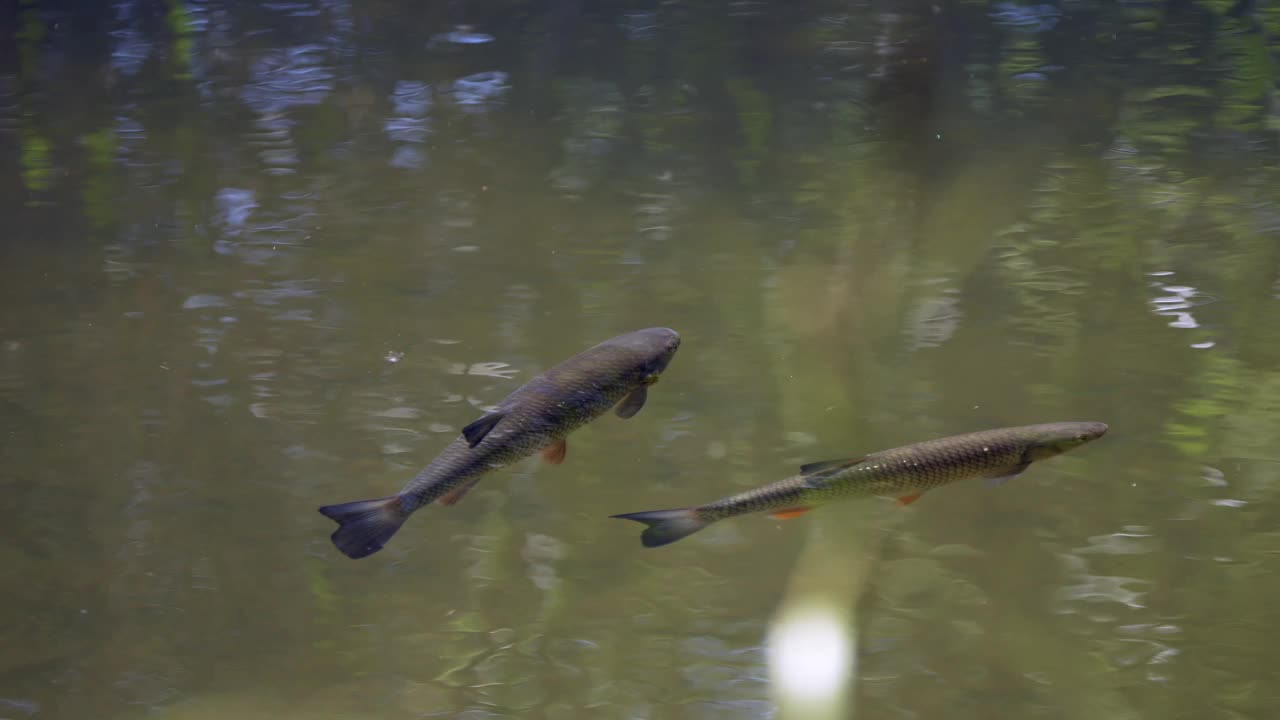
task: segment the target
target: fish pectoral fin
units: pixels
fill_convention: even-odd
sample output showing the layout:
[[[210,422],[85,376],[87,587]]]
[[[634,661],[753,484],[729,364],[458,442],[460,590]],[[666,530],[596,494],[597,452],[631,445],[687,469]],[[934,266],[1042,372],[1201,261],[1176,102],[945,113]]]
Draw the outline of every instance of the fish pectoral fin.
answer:
[[[462,500],[471,489],[479,482],[480,478],[476,478],[466,482],[440,497],[437,501],[440,504],[446,506],[453,506]]]
[[[923,492],[916,493],[898,497],[897,502],[902,506],[906,506],[911,504],[918,500],[923,495]]]
[[[567,443],[565,439],[561,439],[556,441],[551,445],[542,450],[542,456],[545,461],[550,464],[560,464],[564,461],[567,450]]]
[[[498,411],[486,415],[480,418],[463,428],[461,432],[470,447],[475,448],[493,428],[506,416],[505,412]]]
[[[781,520],[796,518],[812,510],[812,507],[801,506],[779,510],[770,513],[771,517]]]
[[[865,460],[866,456],[860,457],[821,461],[805,464],[800,467],[800,476],[820,475],[828,472],[849,467]]]
[[[643,385],[629,392],[617,406],[615,412],[618,417],[625,419],[629,419],[638,413],[644,406],[647,399],[647,386]]]
[[[988,478],[985,483],[989,487],[998,487],[1005,484],[1012,478],[1020,474],[1028,468],[1031,463],[1021,463],[1013,468],[1011,471],[999,476]]]

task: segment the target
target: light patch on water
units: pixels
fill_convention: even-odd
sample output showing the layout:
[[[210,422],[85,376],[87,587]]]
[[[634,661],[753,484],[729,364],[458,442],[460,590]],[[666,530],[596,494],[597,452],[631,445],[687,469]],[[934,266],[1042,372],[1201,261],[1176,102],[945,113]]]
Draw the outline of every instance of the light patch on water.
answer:
[[[427,158],[426,154],[420,149],[416,147],[408,145],[402,145],[394,150],[388,164],[393,167],[403,170],[413,170],[421,168],[426,164]]]
[[[548,534],[530,533],[521,552],[522,557],[528,565],[528,576],[531,582],[542,591],[550,591],[560,582],[554,565],[565,556],[564,543]]]
[[[404,419],[410,419],[419,417],[421,413],[418,409],[410,407],[395,407],[374,413],[374,417],[380,417]]]
[[[471,406],[486,413],[494,412],[498,409],[498,405],[489,404],[478,398],[468,396],[466,400]]]
[[[761,0],[732,0],[729,4],[729,8],[728,17],[742,18],[749,17],[757,17],[763,14],[766,9],[766,4]]]
[[[292,47],[274,49],[264,53],[253,63],[250,80],[241,91],[241,100],[257,113],[256,131],[246,135],[246,144],[259,148],[258,155],[264,166],[263,171],[271,175],[292,174],[300,161],[291,130],[296,123],[289,113],[292,108],[324,103],[335,86],[335,71],[326,64],[328,51],[323,45],[311,43]]]
[[[241,91],[242,100],[261,115],[267,117],[277,117],[289,109],[297,106],[321,104],[333,89],[335,75],[333,69],[324,64],[326,49],[319,44],[305,44],[293,47],[274,49],[264,53],[253,63],[250,82]],[[281,119],[285,128],[292,124],[286,120]]]
[[[1192,309],[1206,302],[1196,288],[1188,285],[1174,284],[1166,284],[1158,279],[1150,284],[1159,294],[1150,301],[1155,313],[1171,319],[1168,323],[1169,327],[1192,329],[1201,327],[1194,315]],[[1201,341],[1191,344],[1194,349],[1210,349],[1216,344],[1212,341]],[[1173,276],[1171,271],[1158,271],[1147,274],[1152,277],[1167,278]]]
[[[16,713],[21,712],[29,716],[33,716],[39,713],[41,707],[39,703],[33,700],[22,699],[18,698],[0,698],[0,709]]]
[[[412,117],[396,117],[387,119],[384,123],[384,129],[388,136],[393,140],[401,142],[422,143],[426,138],[428,130],[425,119]]]
[[[214,307],[225,307],[228,303],[222,296],[214,294],[197,294],[189,297],[185,300],[182,306],[183,309],[198,309]]]
[[[842,621],[840,612],[823,605],[810,604],[798,606],[785,612],[769,629],[766,650],[769,672],[774,692],[781,703],[799,710],[803,708],[805,717],[817,718],[835,716],[846,684],[855,672],[856,654],[853,647],[856,639]]]
[[[1130,531],[1101,535],[1096,535],[1089,538],[1089,546],[1075,551],[1084,554],[1098,554],[1121,555],[1146,554],[1156,550],[1156,542],[1150,533],[1134,527],[1134,531]]]
[[[1145,593],[1128,588],[1129,584],[1146,582],[1135,578],[1116,576],[1095,576],[1087,575],[1082,578],[1085,582],[1075,585],[1062,588],[1058,594],[1059,599],[1065,602],[1083,601],[1090,602],[1115,602],[1134,609],[1140,609],[1145,607],[1141,600]]]
[[[426,114],[431,104],[431,89],[424,81],[397,81],[395,88],[389,98],[393,103],[396,115],[419,117]]]
[[[458,46],[487,44],[494,41],[495,37],[490,34],[475,31],[472,25],[458,25],[455,29],[449,32],[435,34],[428,40],[428,48],[435,49],[452,45]]]
[[[1023,5],[1011,2],[1003,2],[997,4],[989,14],[993,21],[1001,25],[1035,33],[1046,31],[1053,28],[1061,18],[1061,11],[1051,4],[1029,5]]]
[[[631,194],[636,201],[633,211],[634,217],[635,232],[647,239],[660,241],[668,239],[674,234],[682,209],[681,201],[676,194],[667,192],[636,192]],[[672,175],[668,171],[655,178],[660,183],[670,182]],[[638,262],[633,257],[631,262]]]
[[[432,102],[430,86],[423,82],[400,80],[390,97],[395,109],[396,116],[388,118],[384,123],[384,130],[390,139],[403,144],[395,148],[389,161],[390,166],[409,171],[423,167],[428,159],[426,153],[416,145],[425,142],[430,130],[426,116]]]
[[[510,87],[508,83],[508,73],[501,71],[487,71],[466,76],[455,81],[453,89],[454,102],[468,111],[477,112],[483,112],[488,104],[497,102]]]
[[[1143,602],[1146,592],[1130,586],[1142,587],[1151,585],[1148,581],[1136,578],[1120,576],[1095,575],[1088,572],[1088,566],[1084,557],[1078,554],[1062,554],[1062,558],[1066,564],[1068,572],[1076,576],[1077,584],[1061,587],[1055,595],[1059,605],[1058,612],[1065,614],[1077,613],[1089,617],[1098,615],[1094,611],[1100,605],[1115,603],[1134,609],[1146,608]]]
[[[471,363],[473,364],[459,363],[451,364],[448,370],[450,374],[462,374],[493,377],[504,379],[511,379],[514,375],[519,373],[519,369],[512,369],[508,363],[496,362]]]
[[[111,66],[113,70],[128,76],[136,75],[140,70],[152,52],[153,44],[143,36],[142,31],[134,25],[109,32],[115,42],[111,52]]]
[[[1229,484],[1225,478],[1225,474],[1221,469],[1206,465],[1202,469],[1202,478],[1208,485],[1216,487],[1224,487]]]
[[[958,291],[953,288],[944,288],[939,295],[923,298],[913,309],[907,322],[910,335],[910,349],[913,351],[942,345],[952,337],[964,316],[960,309]]]
[[[630,12],[622,15],[619,25],[627,35],[629,40],[636,41],[649,40],[655,37],[660,26],[656,12]]]
[[[239,229],[243,227],[247,221],[251,212],[258,207],[253,190],[234,188],[224,188],[218,191],[216,199],[224,221],[229,228]]]
[[[817,444],[818,440],[815,435],[801,431],[788,431],[785,436],[787,443],[792,446],[797,446],[804,447]]]

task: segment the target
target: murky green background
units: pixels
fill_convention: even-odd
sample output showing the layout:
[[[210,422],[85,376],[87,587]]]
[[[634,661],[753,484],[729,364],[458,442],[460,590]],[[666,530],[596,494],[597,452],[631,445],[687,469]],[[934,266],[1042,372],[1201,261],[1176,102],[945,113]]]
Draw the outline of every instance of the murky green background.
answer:
[[[172,1],[91,3],[14,1],[0,12],[0,718],[821,718],[789,710],[769,648],[781,607],[827,606],[857,657],[832,718],[1266,718],[1280,711],[1280,155],[1280,10],[1255,2],[604,2]],[[337,554],[316,506],[393,492],[484,407],[546,367],[608,336],[652,324],[677,328],[685,343],[643,412],[628,422],[609,416],[575,434],[564,466],[527,462],[491,476],[460,506],[421,511],[382,553],[356,563]],[[637,526],[607,515],[704,501],[788,475],[800,464],[983,427],[1068,419],[1110,422],[1110,435],[994,490],[975,483],[939,489],[906,510],[875,500],[828,508],[797,521],[740,518],[658,551],[640,548]]]

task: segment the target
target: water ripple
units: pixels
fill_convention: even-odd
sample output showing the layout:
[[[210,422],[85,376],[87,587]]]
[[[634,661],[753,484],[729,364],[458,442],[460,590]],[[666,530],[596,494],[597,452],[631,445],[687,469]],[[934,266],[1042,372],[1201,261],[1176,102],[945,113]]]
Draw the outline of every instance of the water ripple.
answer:
[[[322,63],[325,48],[317,44],[305,44],[299,46],[268,51],[254,63],[251,73],[251,80],[241,92],[242,100],[261,115],[269,116],[281,113],[295,106],[319,104],[332,92],[334,85],[334,75],[333,70]]]
[[[486,44],[494,41],[494,36],[486,33],[476,32],[471,25],[459,25],[452,31],[433,35],[428,42],[428,48],[438,48],[442,46],[457,45],[475,45]]]
[[[990,13],[990,17],[998,23],[1009,27],[1013,27],[1034,32],[1046,31],[1053,28],[1061,18],[1062,13],[1054,5],[1046,4],[1029,6],[1021,5],[1010,2],[997,3],[995,10]]]
[[[1192,313],[1192,309],[1208,302],[1193,286],[1177,284],[1168,284],[1158,278],[1149,284],[1159,294],[1150,301],[1154,313],[1172,319],[1168,324],[1171,327],[1189,329],[1199,328],[1200,324]],[[1206,349],[1215,346],[1214,340],[1195,342],[1190,346],[1199,349]],[[1149,273],[1150,277],[1163,278],[1173,275],[1168,270]]]
[[[487,112],[492,105],[500,100],[510,87],[508,83],[508,73],[501,71],[487,71],[466,76],[455,81],[453,89],[454,102],[468,112]]]

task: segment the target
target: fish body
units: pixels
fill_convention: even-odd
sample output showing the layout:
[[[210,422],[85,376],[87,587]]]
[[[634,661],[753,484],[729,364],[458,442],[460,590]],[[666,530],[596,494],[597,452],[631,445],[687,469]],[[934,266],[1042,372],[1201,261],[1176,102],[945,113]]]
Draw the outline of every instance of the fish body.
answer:
[[[1033,462],[1051,457],[1103,436],[1109,427],[1101,422],[1060,422],[981,431],[925,441],[858,457],[807,464],[794,476],[700,506],[613,516],[647,524],[641,540],[646,547],[655,547],[674,542],[719,520],[750,513],[768,512],[779,518],[795,517],[823,504],[852,497],[879,496],[897,497],[902,505],[916,501],[925,491],[959,480],[985,478],[996,484],[1023,472]]]
[[[616,406],[619,417],[630,418],[644,406],[648,389],[667,367],[681,341],[677,332],[666,328],[651,328],[617,336],[567,359],[521,386],[500,402],[494,410],[469,425],[435,459],[393,496],[321,507],[320,512],[341,525],[331,536],[336,547],[351,558],[362,558],[380,550],[411,513],[435,501],[448,505],[456,504],[487,472],[513,463],[541,451],[550,463],[563,461],[568,434]]]

